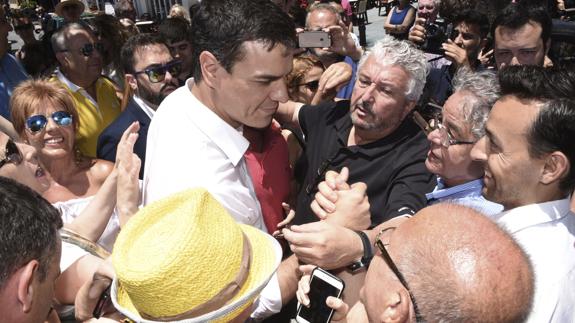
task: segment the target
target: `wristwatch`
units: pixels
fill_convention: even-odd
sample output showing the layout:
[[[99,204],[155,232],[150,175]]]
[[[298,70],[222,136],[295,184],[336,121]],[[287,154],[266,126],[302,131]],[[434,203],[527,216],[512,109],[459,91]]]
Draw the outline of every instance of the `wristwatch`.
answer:
[[[353,273],[360,271],[363,268],[368,268],[372,258],[373,258],[373,252],[371,244],[367,235],[362,231],[353,231],[359,235],[362,241],[364,253],[363,257],[359,260],[351,264],[346,268]]]

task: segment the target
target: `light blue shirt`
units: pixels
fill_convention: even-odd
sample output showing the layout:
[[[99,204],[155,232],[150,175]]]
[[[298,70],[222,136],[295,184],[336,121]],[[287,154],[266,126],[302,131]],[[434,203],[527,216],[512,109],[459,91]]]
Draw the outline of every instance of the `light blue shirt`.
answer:
[[[28,76],[23,68],[13,55],[6,53],[0,60],[0,115],[10,121],[10,111],[9,102],[14,88],[20,83],[28,78]]]
[[[503,212],[503,206],[489,201],[484,198],[481,193],[483,187],[483,183],[482,179],[475,180],[449,188],[445,188],[444,182],[438,176],[437,181],[437,185],[431,193],[427,193],[426,196],[429,205],[441,202],[449,202],[470,207],[486,215],[491,216]]]

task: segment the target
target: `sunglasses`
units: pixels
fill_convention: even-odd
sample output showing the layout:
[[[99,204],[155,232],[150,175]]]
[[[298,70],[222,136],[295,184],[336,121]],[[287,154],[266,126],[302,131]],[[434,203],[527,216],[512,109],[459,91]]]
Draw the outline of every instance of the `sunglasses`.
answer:
[[[397,227],[390,227],[384,229],[377,234],[375,242],[375,245],[379,250],[383,259],[391,270],[395,275],[398,279],[404,288],[408,291],[411,301],[413,305],[416,318],[417,321],[422,318],[421,314],[419,311],[417,304],[405,278],[399,270],[386,249],[386,247],[390,243],[384,244],[381,238],[383,234],[389,231],[393,232]]]
[[[46,116],[42,115],[34,115],[26,119],[26,128],[32,132],[32,133],[36,133],[42,130],[47,126],[48,120]],[[67,126],[71,125],[73,121],[73,117],[69,112],[63,111],[56,111],[49,117],[59,126]]]
[[[103,44],[99,42],[95,42],[97,43],[88,43],[84,44],[84,46],[79,49],[82,55],[86,57],[91,57],[95,50],[97,50],[101,54],[104,50]],[[65,49],[60,51],[61,52],[66,52],[70,51],[69,49]]]
[[[305,83],[301,84],[297,84],[300,86],[304,86],[308,88],[309,90],[313,91],[317,91],[319,87],[319,80],[314,80],[316,81],[312,81]]]
[[[169,72],[171,76],[176,76],[180,73],[181,69],[181,61],[177,60],[172,61],[167,63],[163,65],[149,67],[141,71],[137,71],[132,74],[136,75],[144,73],[147,75],[150,82],[155,83],[162,82],[165,78],[167,72]]]
[[[8,139],[8,140],[5,147],[4,155],[5,157],[1,160],[0,161],[0,168],[4,166],[4,165],[8,163],[12,163],[16,165],[18,165],[22,162],[23,158],[22,154],[15,143],[11,140],[13,139]]]

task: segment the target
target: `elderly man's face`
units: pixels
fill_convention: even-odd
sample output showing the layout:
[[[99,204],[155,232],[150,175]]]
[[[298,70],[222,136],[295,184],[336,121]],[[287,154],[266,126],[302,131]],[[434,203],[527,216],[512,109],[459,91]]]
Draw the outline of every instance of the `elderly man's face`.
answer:
[[[68,76],[77,79],[87,80],[88,83],[96,81],[100,76],[102,69],[102,56],[98,48],[97,41],[95,37],[89,32],[85,30],[74,30],[67,45],[67,50],[63,53],[66,58],[61,61]]]
[[[435,0],[419,0],[418,5],[417,16],[423,18],[429,19],[429,20],[433,21],[437,18],[438,9],[435,4]]]
[[[472,158],[484,163],[484,185],[482,193],[486,199],[503,205],[507,210],[520,206],[535,203],[536,199],[533,195],[539,182],[539,178],[545,165],[545,158],[536,159],[530,156],[528,147],[527,134],[529,128],[532,124],[540,110],[536,102],[528,102],[522,101],[513,96],[506,96],[496,102],[491,111],[486,126],[486,134],[473,148],[471,154]]]
[[[542,28],[540,24],[531,21],[526,24],[516,29],[500,26],[495,29],[494,55],[497,67],[502,69],[503,65],[537,65],[542,66],[544,62],[546,48],[541,37],[542,32]]]
[[[428,135],[428,139],[430,142],[430,147],[425,164],[429,171],[441,177],[448,186],[455,186],[481,177],[483,173],[482,165],[472,160],[470,154],[473,144],[476,140],[471,131],[472,127],[471,122],[465,118],[464,112],[464,108],[470,95],[465,91],[458,91],[449,97],[443,107],[442,128],[435,130]],[[463,144],[449,143],[450,138]]]
[[[410,78],[407,72],[401,67],[397,65],[384,65],[377,62],[373,55],[370,55],[358,71],[357,81],[354,87],[351,99],[351,116],[352,122],[355,127],[364,131],[379,131],[391,129],[395,129],[403,120],[413,107],[414,103],[407,100],[405,96]]]
[[[316,31],[333,26],[339,25],[339,17],[331,11],[327,10],[315,10],[309,14],[307,21],[307,30]],[[319,57],[321,61],[330,60],[336,60],[339,56],[339,55],[329,51],[324,50],[320,48],[314,48],[310,50],[312,50],[315,55]]]
[[[157,73],[165,72],[163,81],[157,82],[152,82],[146,73],[130,74],[128,81],[139,97],[143,99],[154,108],[158,106],[164,98],[178,87],[177,75],[172,75],[168,70]],[[137,49],[134,53],[134,63],[133,70],[138,72],[158,68],[163,69],[162,67],[169,63],[173,62],[172,56],[166,46],[162,44],[154,44]]]

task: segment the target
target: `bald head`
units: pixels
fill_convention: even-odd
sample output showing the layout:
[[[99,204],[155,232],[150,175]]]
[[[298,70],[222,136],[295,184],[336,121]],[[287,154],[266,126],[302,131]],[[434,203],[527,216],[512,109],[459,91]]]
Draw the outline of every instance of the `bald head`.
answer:
[[[420,311],[424,318],[429,321],[460,321],[511,322],[522,321],[528,316],[531,307],[533,291],[533,274],[531,265],[526,255],[512,237],[485,216],[471,209],[459,205],[449,204],[439,204],[421,210],[418,214],[397,229],[394,235],[402,238],[400,267],[409,283]]]

